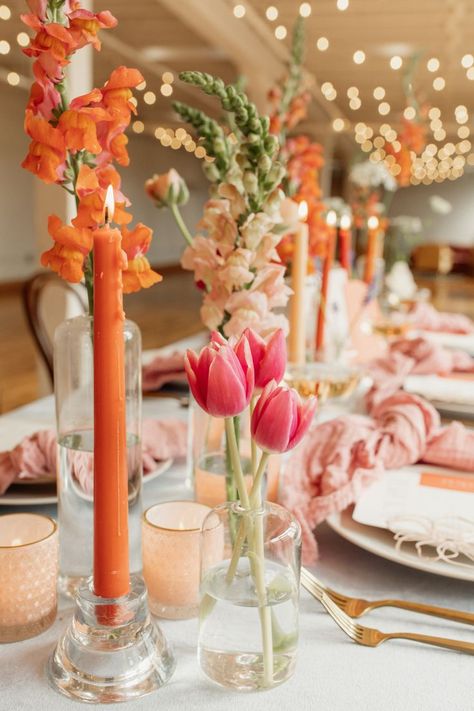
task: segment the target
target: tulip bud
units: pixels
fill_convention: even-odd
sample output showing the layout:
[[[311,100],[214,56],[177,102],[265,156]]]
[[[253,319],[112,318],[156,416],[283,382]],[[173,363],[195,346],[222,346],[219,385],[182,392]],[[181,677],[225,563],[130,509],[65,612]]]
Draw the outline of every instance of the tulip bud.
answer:
[[[286,369],[287,357],[285,336],[282,329],[276,329],[266,342],[261,336],[248,327],[244,332],[236,347],[236,352],[238,352],[242,340],[246,339],[250,348],[254,369],[256,388],[263,388],[272,380],[278,383],[282,380]]]
[[[176,170],[172,169],[166,173],[159,175],[155,175],[145,183],[145,189],[147,193],[156,203],[158,207],[168,207],[171,205],[185,205],[189,198],[189,192],[185,182]]]
[[[248,407],[254,387],[254,375],[253,364],[249,346],[246,341],[241,346],[238,353],[220,336],[214,334],[210,344],[201,350],[199,356],[192,351],[188,350],[185,357],[185,368],[191,392],[202,409],[213,417],[232,417],[240,414]]]
[[[251,425],[252,436],[257,445],[265,452],[283,453],[293,448],[299,443],[310,427],[318,401],[314,398],[310,398],[303,404],[296,390],[278,386],[272,380],[264,389],[257,403],[252,416]]]

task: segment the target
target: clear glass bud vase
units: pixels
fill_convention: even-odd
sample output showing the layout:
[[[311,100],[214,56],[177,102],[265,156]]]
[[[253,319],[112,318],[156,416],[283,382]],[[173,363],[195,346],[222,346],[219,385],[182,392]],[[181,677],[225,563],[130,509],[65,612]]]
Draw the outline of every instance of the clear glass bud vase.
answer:
[[[89,316],[79,316],[63,322],[56,330],[54,349],[55,396],[58,443],[58,508],[60,551],[60,585],[63,592],[71,594],[92,574],[93,558],[93,455],[94,433],[93,372],[93,319]],[[124,328],[125,356],[125,376],[129,510],[130,567],[132,574],[141,571],[141,493],[142,479],[141,446],[141,337],[139,329],[133,322],[125,321]]]
[[[244,691],[268,689],[284,682],[292,676],[296,662],[298,638],[299,585],[300,571],[301,529],[296,519],[283,507],[267,502],[259,509],[245,510],[236,502],[228,502],[212,510],[205,519],[202,530],[200,608],[200,622],[198,655],[201,668],[210,679],[222,686]]]

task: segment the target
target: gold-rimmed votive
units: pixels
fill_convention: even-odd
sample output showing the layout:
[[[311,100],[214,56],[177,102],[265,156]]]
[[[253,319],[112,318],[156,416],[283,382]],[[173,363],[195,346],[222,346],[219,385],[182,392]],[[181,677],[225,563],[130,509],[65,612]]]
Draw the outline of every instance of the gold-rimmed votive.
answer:
[[[0,516],[0,642],[13,642],[33,637],[47,629],[55,620],[57,609],[58,535],[56,522],[47,516],[31,513],[16,513]]]
[[[202,504],[189,500],[165,502],[153,505],[144,513],[142,530],[143,574],[148,591],[150,611],[157,616],[173,619],[183,619],[197,616],[199,607],[200,553],[201,525],[212,509]],[[216,560],[218,560],[223,541],[216,528]],[[212,564],[216,561],[207,561]]]

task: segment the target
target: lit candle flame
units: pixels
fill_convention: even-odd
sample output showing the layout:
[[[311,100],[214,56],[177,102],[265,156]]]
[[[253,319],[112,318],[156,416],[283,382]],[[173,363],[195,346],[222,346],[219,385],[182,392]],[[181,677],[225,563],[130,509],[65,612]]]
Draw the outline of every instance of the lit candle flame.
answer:
[[[331,210],[327,213],[326,220],[328,226],[333,227],[337,224],[337,215],[335,211]]]
[[[300,221],[304,222],[307,220],[308,214],[308,207],[307,202],[304,200],[299,203],[298,208],[298,217]]]
[[[113,221],[114,214],[115,210],[115,205],[113,189],[112,185],[109,185],[107,189],[104,205],[104,223],[108,224]]]
[[[351,226],[351,218],[350,216],[345,214],[341,217],[340,224],[341,229],[345,230],[349,230]]]
[[[379,225],[379,221],[377,217],[375,216],[370,216],[368,220],[368,228],[371,230],[375,230],[377,229]]]

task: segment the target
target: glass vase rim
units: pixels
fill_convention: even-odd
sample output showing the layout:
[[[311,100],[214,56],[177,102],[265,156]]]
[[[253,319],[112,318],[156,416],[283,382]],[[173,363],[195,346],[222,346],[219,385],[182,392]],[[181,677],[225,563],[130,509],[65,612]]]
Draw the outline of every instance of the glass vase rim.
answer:
[[[78,314],[65,319],[60,323],[64,324],[74,322],[83,321],[89,323],[94,322],[94,316],[88,313],[84,313]],[[124,320],[124,324],[132,324],[138,328],[138,324],[133,320],[125,316]]]
[[[232,507],[238,506],[242,509],[233,512],[238,515],[254,517],[273,513],[278,514],[283,513],[287,521],[287,526],[285,530],[273,536],[265,541],[266,544],[275,542],[286,537],[287,533],[290,529],[296,534],[292,537],[296,540],[300,540],[302,536],[302,531],[301,526],[295,515],[285,507],[277,503],[265,500],[267,501],[262,502],[262,506],[252,509],[247,509],[241,506],[240,501],[232,502],[227,501],[212,508],[204,520],[202,526],[202,532],[204,533],[211,530],[217,526],[210,528],[205,528],[206,521],[213,515],[218,515],[224,511],[232,511]]]
[[[34,546],[47,540],[53,537],[58,530],[58,524],[53,518],[45,514],[23,511],[21,512],[14,512],[7,514],[3,514],[1,518],[20,516],[24,515],[37,517],[49,521],[52,525],[51,530],[45,535],[40,538],[38,538],[27,543],[23,543],[11,545],[0,545],[0,550],[14,550]]]

